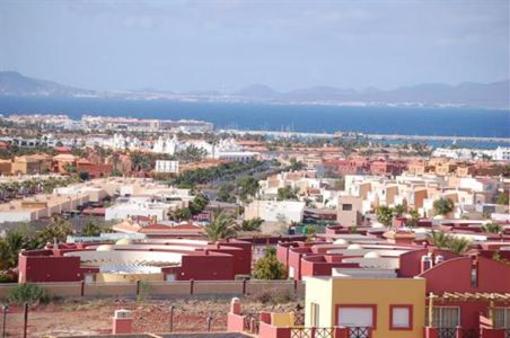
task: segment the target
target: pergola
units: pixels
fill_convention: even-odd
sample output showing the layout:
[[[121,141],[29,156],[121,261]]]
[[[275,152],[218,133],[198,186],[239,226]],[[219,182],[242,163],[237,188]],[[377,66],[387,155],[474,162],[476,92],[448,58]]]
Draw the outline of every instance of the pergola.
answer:
[[[495,306],[495,303],[510,303],[510,293],[499,293],[469,292],[445,292],[441,294],[435,294],[431,292],[428,297],[428,325],[432,327],[433,315],[433,309],[435,301],[439,303],[460,302],[490,302],[489,311],[489,318],[493,318],[493,310]]]

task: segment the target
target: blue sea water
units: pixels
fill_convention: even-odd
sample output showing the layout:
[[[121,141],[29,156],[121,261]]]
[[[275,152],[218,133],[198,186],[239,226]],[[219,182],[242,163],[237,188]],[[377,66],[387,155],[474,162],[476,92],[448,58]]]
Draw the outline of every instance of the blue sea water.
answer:
[[[285,105],[242,103],[184,102],[164,100],[129,100],[86,98],[44,98],[0,97],[0,114],[19,113],[25,114],[38,113],[64,113],[75,119],[79,119],[84,114],[115,116],[126,116],[144,118],[175,119],[195,119],[213,122],[216,128],[227,128],[269,130],[288,130],[304,132],[323,132],[350,131],[368,133],[416,135],[438,135],[492,137],[510,137],[510,111],[467,108],[425,108],[355,107],[312,105]]]

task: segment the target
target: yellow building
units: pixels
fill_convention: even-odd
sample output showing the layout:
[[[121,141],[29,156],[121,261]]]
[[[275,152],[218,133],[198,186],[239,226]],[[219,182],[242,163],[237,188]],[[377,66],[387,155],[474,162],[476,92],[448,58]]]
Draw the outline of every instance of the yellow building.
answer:
[[[425,279],[417,278],[410,279],[404,278],[358,278],[339,276],[331,277],[315,277],[306,280],[305,327],[329,327],[340,326],[347,327],[372,328],[372,338],[419,338],[423,336],[423,329],[425,325],[426,283]]]

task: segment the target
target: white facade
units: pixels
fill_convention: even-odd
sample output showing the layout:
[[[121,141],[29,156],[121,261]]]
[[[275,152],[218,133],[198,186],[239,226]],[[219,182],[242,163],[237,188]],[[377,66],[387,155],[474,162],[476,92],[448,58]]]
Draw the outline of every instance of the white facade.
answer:
[[[305,202],[293,201],[277,201],[259,200],[255,200],[246,207],[245,212],[245,219],[249,219],[260,218],[267,222],[281,222],[285,223],[300,222],[302,221],[305,206]]]
[[[150,197],[133,197],[129,198],[118,199],[118,203],[105,209],[105,220],[122,220],[137,216],[144,216],[154,218],[154,221],[166,220],[168,212],[177,206],[174,204],[164,203],[157,201]]]
[[[179,173],[179,161],[161,160],[157,160],[155,164],[155,172],[158,173],[175,173],[175,174]]]
[[[510,161],[510,147],[498,147],[494,152],[493,159],[499,161]]]

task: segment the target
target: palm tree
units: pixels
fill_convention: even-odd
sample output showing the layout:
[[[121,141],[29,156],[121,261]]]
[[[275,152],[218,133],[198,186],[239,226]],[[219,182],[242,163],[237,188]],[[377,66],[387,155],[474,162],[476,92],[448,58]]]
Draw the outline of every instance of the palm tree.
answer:
[[[449,240],[448,245],[447,247],[453,252],[459,255],[463,254],[465,252],[469,249],[470,245],[470,241],[464,238],[458,238],[450,237]]]
[[[264,220],[260,218],[253,218],[255,219],[248,220],[244,220],[241,224],[239,228],[240,231],[260,231],[260,228]]]
[[[236,225],[235,221],[233,217],[223,212],[216,215],[211,223],[205,228],[206,234],[209,240],[213,241],[217,241],[223,239],[227,239],[235,237],[237,233],[236,229]]]
[[[428,238],[431,244],[439,248],[448,249],[453,252],[459,255],[462,254],[469,249],[470,245],[470,241],[464,238],[459,238],[449,235],[444,232],[440,231],[434,231],[428,234]]]
[[[438,248],[447,248],[449,240],[449,237],[445,232],[441,231],[433,231],[427,235],[430,244],[437,247]]]
[[[72,235],[73,231],[71,223],[67,221],[60,217],[55,217],[51,223],[42,229],[38,233],[38,241],[41,246],[44,246],[46,243],[51,242],[55,239],[60,242],[66,241],[68,235]]]
[[[500,234],[503,230],[502,226],[500,224],[494,223],[486,223],[488,224],[484,224],[481,229],[485,232],[488,233]]]

